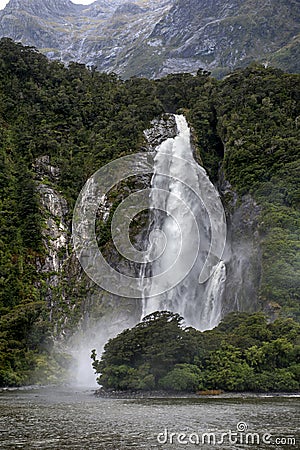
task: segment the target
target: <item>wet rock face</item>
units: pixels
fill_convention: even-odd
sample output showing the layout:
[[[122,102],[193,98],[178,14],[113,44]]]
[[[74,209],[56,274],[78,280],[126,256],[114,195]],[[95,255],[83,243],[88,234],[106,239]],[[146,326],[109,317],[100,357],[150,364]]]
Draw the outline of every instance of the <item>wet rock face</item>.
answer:
[[[178,132],[177,128],[176,121],[173,115],[164,115],[162,118],[153,120],[151,123],[152,127],[144,132],[148,145],[150,150],[152,150],[159,145],[164,141],[169,138],[174,138]]]
[[[50,316],[51,318],[55,295],[54,292],[60,285],[64,271],[64,265],[69,257],[69,245],[70,241],[69,232],[69,225],[67,221],[68,210],[68,206],[66,201],[62,195],[56,188],[55,183],[59,180],[60,170],[51,165],[49,156],[45,155],[36,159],[34,166],[36,185],[36,189],[39,196],[40,206],[44,220],[42,227],[43,242],[45,250],[45,257],[37,263],[39,272],[44,274],[46,281],[45,299],[50,307]]]
[[[241,199],[241,205],[233,212],[230,231],[231,237],[231,257],[229,267],[231,274],[231,282],[227,287],[228,298],[230,296],[238,310],[250,312],[256,312],[259,308],[259,293],[261,277],[261,254],[259,237],[257,229],[258,229],[259,217],[261,211],[259,207],[249,195]]]
[[[225,302],[223,308],[224,314],[234,310],[250,312],[254,312],[261,308],[259,296],[261,277],[261,251],[259,234],[258,230],[260,221],[261,208],[250,195],[246,195],[241,198],[239,198],[230,185],[224,178],[224,174],[220,173],[220,184],[219,188],[222,196],[225,201],[225,209],[227,217],[228,232],[224,258],[226,262],[227,272],[227,279],[225,293]]]
[[[33,167],[37,179],[42,180],[46,177],[52,181],[57,181],[59,178],[60,173],[60,169],[51,165],[50,162],[50,156],[46,155],[38,158],[37,158]]]
[[[47,255],[45,260],[45,264],[42,270],[46,272],[52,271],[57,272],[61,270],[62,262],[58,255],[63,253],[67,254],[69,240],[68,233],[68,224],[66,220],[68,212],[68,205],[62,194],[57,191],[55,184],[59,180],[60,173],[60,169],[51,165],[49,156],[45,155],[36,159],[34,166],[34,170],[36,175],[37,189],[40,201],[40,206],[44,217],[43,236]]]
[[[41,269],[45,272],[52,272],[50,271],[59,272],[62,268],[63,258],[58,255],[63,254],[67,255],[69,242],[68,233],[68,228],[65,219],[68,211],[67,202],[61,195],[50,186],[43,184],[39,184],[37,188],[40,198],[41,207],[44,213],[45,218],[44,229],[43,228],[44,244],[48,254],[45,260],[45,266]]]

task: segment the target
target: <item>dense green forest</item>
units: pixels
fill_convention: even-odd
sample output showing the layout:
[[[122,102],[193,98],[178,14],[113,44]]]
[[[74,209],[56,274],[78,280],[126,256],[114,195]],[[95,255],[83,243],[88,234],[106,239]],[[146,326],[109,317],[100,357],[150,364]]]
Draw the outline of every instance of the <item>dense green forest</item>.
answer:
[[[101,374],[98,381],[104,388],[122,390],[150,390],[161,389],[169,391],[188,391],[195,392],[201,390],[252,391],[291,391],[298,390],[300,386],[300,325],[291,319],[278,319],[269,325],[262,312],[251,315],[243,313],[231,313],[213,330],[202,332],[182,326],[183,318],[176,314],[165,311],[154,313],[144,318],[142,322],[132,329],[124,331],[106,344],[101,360],[97,360],[95,351],[92,352],[93,364],[96,373]]]
[[[267,304],[275,305],[283,318],[290,317],[299,321],[299,285],[300,275],[299,248],[299,145],[300,117],[299,108],[300,76],[284,73],[277,69],[263,67],[255,64],[245,69],[235,71],[223,80],[217,81],[200,68],[197,75],[177,74],[157,80],[134,78],[125,81],[113,74],[98,73],[94,68],[71,62],[67,68],[60,62],[50,62],[33,48],[25,47],[5,38],[0,41],[0,312],[0,385],[16,385],[44,380],[57,382],[68,362],[63,356],[51,352],[55,324],[45,297],[47,289],[47,276],[39,270],[45,256],[42,235],[45,220],[40,207],[34,168],[36,158],[47,155],[52,165],[59,168],[61,173],[56,187],[68,203],[70,215],[80,190],[89,176],[106,163],[120,156],[140,150],[145,143],[143,133],[152,119],[166,112],[184,112],[193,128],[198,154],[213,180],[217,183],[221,172],[230,183],[239,200],[248,192],[261,206],[259,234],[262,252],[262,267],[260,296],[262,308]],[[223,198],[225,209],[231,207],[231,198]]]

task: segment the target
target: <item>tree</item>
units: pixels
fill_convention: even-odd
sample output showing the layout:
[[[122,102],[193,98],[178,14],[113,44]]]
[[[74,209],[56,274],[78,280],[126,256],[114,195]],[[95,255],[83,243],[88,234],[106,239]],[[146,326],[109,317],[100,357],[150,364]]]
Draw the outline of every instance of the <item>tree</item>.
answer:
[[[137,372],[129,371],[131,377],[134,373],[140,379],[148,375],[153,379],[153,384],[157,387],[160,379],[166,375],[176,364],[191,363],[194,351],[191,347],[191,339],[188,332],[182,328],[181,324],[183,320],[180,315],[165,311],[161,312],[156,312],[145,317],[142,322],[131,330],[126,330],[115,338],[110,340],[105,346],[101,361],[97,360],[94,351],[92,354],[93,366],[97,374],[101,374],[97,381],[107,387],[112,387],[113,383],[111,377],[117,372],[118,382],[118,386],[128,386],[127,377],[129,369],[135,369]],[[121,373],[116,367],[122,367]],[[123,369],[125,365],[128,370]],[[147,370],[145,374],[145,367]]]
[[[159,381],[159,387],[160,387],[168,391],[172,391],[195,392],[203,387],[203,383],[201,371],[197,366],[189,364],[178,364],[162,378]]]

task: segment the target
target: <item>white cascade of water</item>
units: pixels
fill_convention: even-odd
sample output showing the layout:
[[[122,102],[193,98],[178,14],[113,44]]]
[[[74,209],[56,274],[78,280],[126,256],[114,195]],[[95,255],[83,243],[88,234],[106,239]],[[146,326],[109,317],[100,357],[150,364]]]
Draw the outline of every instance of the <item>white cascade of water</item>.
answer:
[[[205,304],[203,312],[203,316],[207,318],[206,329],[212,329],[218,325],[222,317],[222,300],[225,288],[226,276],[226,267],[224,262],[220,260],[220,262],[217,266],[205,291]]]
[[[214,213],[216,200],[220,196],[203,168],[194,161],[190,132],[186,119],[183,115],[175,115],[178,131],[178,135],[174,138],[169,138],[156,148],[154,171],[151,186],[153,193],[150,198],[150,208],[154,211],[151,228],[161,230],[165,235],[167,244],[160,258],[151,263],[151,278],[146,279],[145,268],[141,269],[141,282],[143,286],[143,316],[158,310],[169,310],[181,314],[184,318],[187,325],[203,330],[210,329],[217,326],[222,316],[222,300],[224,292],[226,277],[226,267],[223,261],[217,260],[212,275],[205,283],[199,284],[199,275],[207,257],[210,248],[212,235],[211,226],[211,218],[208,214],[206,206],[209,205],[210,215]],[[172,282],[172,277],[176,278],[176,264],[172,273],[169,269],[178,255],[178,246],[181,242],[180,254],[182,265],[186,264],[193,252],[200,235],[200,246],[193,266],[185,278],[170,290],[163,289]],[[188,214],[182,208],[183,202],[193,214]],[[162,196],[158,190],[168,191],[170,195]],[[160,273],[166,273],[165,279],[156,277]],[[151,295],[159,291],[163,293],[157,295]]]

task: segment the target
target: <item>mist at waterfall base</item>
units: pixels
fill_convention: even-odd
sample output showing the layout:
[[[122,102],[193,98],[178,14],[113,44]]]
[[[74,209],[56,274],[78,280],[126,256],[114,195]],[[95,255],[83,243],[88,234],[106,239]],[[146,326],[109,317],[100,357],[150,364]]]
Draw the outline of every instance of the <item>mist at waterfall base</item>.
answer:
[[[152,213],[149,230],[161,230],[167,243],[160,257],[151,263],[141,265],[140,275],[142,311],[142,317],[158,310],[167,310],[182,315],[185,326],[192,326],[202,331],[214,328],[222,319],[222,302],[226,279],[226,266],[223,260],[218,260],[210,278],[204,283],[199,283],[199,275],[207,257],[211,241],[211,221],[205,206],[201,200],[205,195],[205,203],[209,205],[212,212],[219,195],[203,168],[195,162],[191,142],[191,133],[184,116],[175,115],[178,133],[175,138],[169,138],[156,148],[154,171],[151,184],[153,192],[150,197],[150,209]],[[90,355],[92,349],[96,349],[99,358],[106,342],[128,327],[123,325],[111,327],[103,319],[100,323],[87,327],[85,332],[81,331],[73,337],[72,353],[76,363],[72,370],[72,383],[83,386],[96,386],[96,377],[92,368]],[[176,278],[177,274],[170,270],[179,253],[183,265],[187,264],[195,250],[195,245],[201,237],[193,265],[184,278],[172,290],[165,290],[165,286],[172,284],[172,277]],[[167,275],[153,282],[161,272]],[[182,209],[182,204],[186,205],[191,214]],[[160,196],[158,190],[164,191],[168,195]],[[158,291],[162,294],[153,296],[153,292]],[[168,173],[168,176],[160,175],[161,172]],[[158,238],[157,246],[162,245]]]
[[[92,367],[91,353],[93,349],[95,349],[99,359],[103,351],[105,345],[109,339],[115,337],[130,325],[124,326],[124,323],[119,322],[112,323],[109,318],[104,317],[98,320],[98,322],[86,320],[83,326],[71,339],[68,347],[72,358],[72,362],[69,377],[69,381],[71,385],[83,387],[89,387],[94,388],[99,387],[96,380],[96,376]]]

